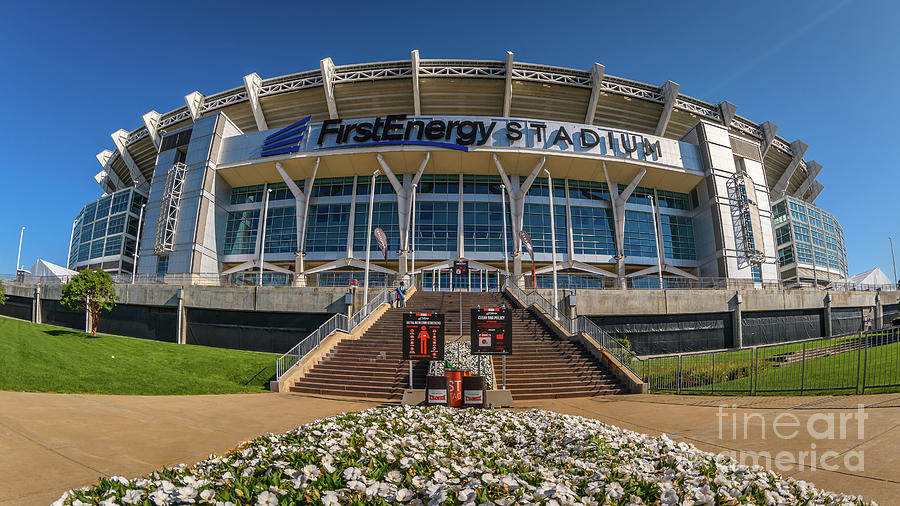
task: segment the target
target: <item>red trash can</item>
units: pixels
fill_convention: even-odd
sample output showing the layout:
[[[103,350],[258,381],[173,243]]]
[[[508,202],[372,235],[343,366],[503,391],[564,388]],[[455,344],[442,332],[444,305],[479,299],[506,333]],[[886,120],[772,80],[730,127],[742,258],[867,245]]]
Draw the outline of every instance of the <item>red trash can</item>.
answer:
[[[470,370],[454,369],[445,370],[445,375],[448,379],[449,387],[449,394],[450,400],[449,405],[453,407],[460,407],[463,405],[462,386],[462,378],[471,374]]]
[[[447,406],[449,397],[448,392],[448,378],[445,376],[429,376],[426,377],[426,405],[432,406],[437,405]]]

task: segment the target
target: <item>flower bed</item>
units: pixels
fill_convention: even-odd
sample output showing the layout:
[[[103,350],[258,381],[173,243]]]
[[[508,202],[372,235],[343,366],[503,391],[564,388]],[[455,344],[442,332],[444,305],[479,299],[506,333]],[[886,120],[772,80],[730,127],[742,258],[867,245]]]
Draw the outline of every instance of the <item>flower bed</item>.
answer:
[[[119,477],[103,479],[95,486],[65,493],[55,504],[164,504],[195,503],[273,505],[299,503],[326,504],[363,504],[397,502],[413,504],[479,504],[490,501],[502,505],[515,503],[611,504],[727,504],[752,503],[863,504],[860,498],[816,490],[810,483],[786,479],[757,467],[748,467],[662,436],[652,437],[610,426],[595,420],[535,410],[524,412],[404,407],[390,407],[345,414],[307,424],[285,434],[262,436],[221,457],[212,457],[195,465],[170,468],[133,481]]]

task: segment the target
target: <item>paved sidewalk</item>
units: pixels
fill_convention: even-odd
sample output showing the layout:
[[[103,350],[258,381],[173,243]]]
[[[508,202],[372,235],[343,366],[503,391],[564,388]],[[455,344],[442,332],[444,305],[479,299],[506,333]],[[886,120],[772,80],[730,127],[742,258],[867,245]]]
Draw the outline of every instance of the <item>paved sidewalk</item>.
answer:
[[[0,504],[49,504],[65,490],[94,483],[102,475],[140,476],[165,466],[195,463],[213,453],[221,454],[247,440],[267,432],[279,433],[321,417],[382,405],[378,401],[286,394],[239,394],[233,395],[144,397],[0,392]],[[773,457],[781,450],[791,454],[782,474],[814,482],[819,488],[859,494],[883,504],[896,503],[900,491],[900,394],[822,397],[719,397],[644,395],[519,402],[519,409],[539,408],[596,418],[614,425],[651,434],[667,433],[676,440],[688,441],[707,451],[768,451]],[[842,414],[845,418],[846,438],[816,440],[813,436],[824,431],[829,414],[838,428]],[[845,457],[862,451],[865,470],[858,471],[845,465]],[[837,471],[809,470],[809,453],[815,449],[817,465],[838,465]],[[858,404],[865,406],[864,434],[859,438],[855,416]],[[773,433],[773,420],[780,419],[779,431],[784,435],[798,430],[798,436],[782,440]],[[743,437],[744,415],[749,415],[748,438]],[[800,427],[789,427],[792,415],[797,417]],[[812,433],[806,427],[811,417],[815,420]],[[823,455],[830,449],[837,455]],[[797,461],[804,459],[803,471]]]

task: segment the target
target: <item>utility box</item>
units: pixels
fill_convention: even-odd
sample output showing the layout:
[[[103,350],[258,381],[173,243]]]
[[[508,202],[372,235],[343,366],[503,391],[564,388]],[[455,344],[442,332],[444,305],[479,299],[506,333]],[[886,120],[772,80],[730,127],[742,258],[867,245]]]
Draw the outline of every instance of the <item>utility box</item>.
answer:
[[[576,305],[577,297],[576,299],[576,294],[572,293],[574,294],[569,294],[567,297],[568,306],[571,307],[575,307]]]

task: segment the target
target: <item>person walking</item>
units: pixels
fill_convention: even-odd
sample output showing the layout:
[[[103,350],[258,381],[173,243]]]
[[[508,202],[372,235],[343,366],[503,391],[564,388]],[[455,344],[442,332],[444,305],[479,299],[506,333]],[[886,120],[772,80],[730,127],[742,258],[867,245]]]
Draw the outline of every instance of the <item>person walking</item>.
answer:
[[[396,288],[397,295],[396,293],[396,307],[401,308],[406,308],[405,301],[405,290],[404,283],[402,280]]]

